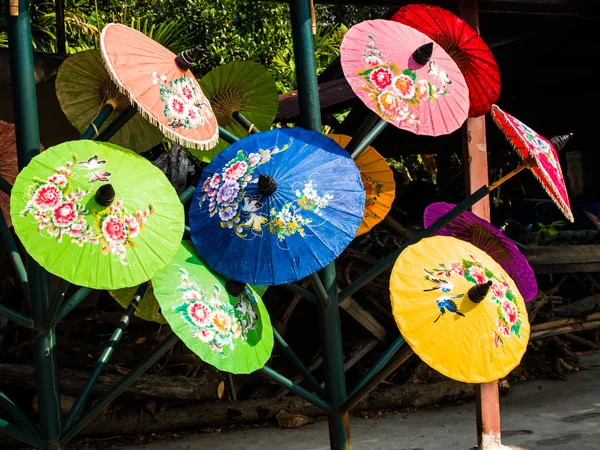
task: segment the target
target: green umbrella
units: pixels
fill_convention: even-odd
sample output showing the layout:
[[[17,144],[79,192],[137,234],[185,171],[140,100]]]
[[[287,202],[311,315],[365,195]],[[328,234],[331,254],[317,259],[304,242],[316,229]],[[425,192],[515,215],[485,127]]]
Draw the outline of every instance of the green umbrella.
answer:
[[[183,241],[173,262],[152,278],[155,294],[164,315],[173,330],[193,352],[203,360],[220,370],[238,374],[247,374],[263,367],[270,357],[273,346],[273,333],[268,313],[261,299],[253,289],[247,286],[238,297],[228,294],[225,279],[213,272],[200,259],[192,243],[188,241]]]
[[[100,55],[100,50],[90,50],[69,56],[61,65],[58,71],[56,79],[56,94],[62,109],[69,120],[82,134],[107,103],[112,104],[115,109],[97,132],[102,131],[121,111],[130,106],[128,98],[119,92],[117,87],[110,79]],[[149,150],[161,142],[163,135],[159,129],[143,118],[140,114],[136,113],[109,141],[139,153]]]
[[[26,250],[36,261],[50,272],[76,285],[99,289],[116,289],[138,285],[148,280],[173,259],[184,231],[184,210],[175,191],[163,173],[144,158],[127,149],[111,144],[85,140],[64,143],[50,148],[33,159],[16,178],[12,191],[10,208],[14,229]]]
[[[210,102],[214,113],[219,125],[240,138],[248,136],[250,130],[239,124],[234,117],[234,113],[239,112],[260,131],[270,130],[278,110],[278,92],[274,80],[264,66],[250,61],[235,61],[215,68],[202,77],[199,82],[203,92]],[[214,149],[207,151],[200,151],[190,150],[197,157],[207,162],[230,144],[220,139],[217,145]]]
[[[135,312],[135,316],[147,321],[158,322],[156,323],[165,324],[167,322],[161,312],[159,304],[155,297],[152,285],[150,284],[143,298]],[[138,286],[116,290],[109,291],[110,295],[124,308],[126,309],[137,292]],[[268,287],[269,286],[253,286],[254,291],[262,298]]]

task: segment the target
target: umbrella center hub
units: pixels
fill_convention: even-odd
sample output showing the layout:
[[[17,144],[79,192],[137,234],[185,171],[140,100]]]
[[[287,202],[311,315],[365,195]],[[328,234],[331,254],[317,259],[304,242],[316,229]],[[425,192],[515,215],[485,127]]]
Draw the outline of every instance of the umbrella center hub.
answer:
[[[95,194],[95,199],[97,203],[103,206],[110,206],[115,198],[115,190],[111,184],[106,184],[99,187]]]
[[[242,97],[240,93],[231,89],[227,89],[217,93],[211,101],[214,113],[218,123],[222,126],[228,125],[234,121],[232,114],[236,111],[240,111],[242,104]]]
[[[260,174],[258,181],[258,187],[261,194],[266,195],[272,195],[277,189],[277,183],[273,177],[265,174]]]
[[[124,110],[129,106],[129,102],[127,97],[119,91],[116,85],[109,79],[106,79],[101,82],[99,89],[99,94],[105,104],[106,103],[110,102],[115,105],[115,110],[120,111]]]

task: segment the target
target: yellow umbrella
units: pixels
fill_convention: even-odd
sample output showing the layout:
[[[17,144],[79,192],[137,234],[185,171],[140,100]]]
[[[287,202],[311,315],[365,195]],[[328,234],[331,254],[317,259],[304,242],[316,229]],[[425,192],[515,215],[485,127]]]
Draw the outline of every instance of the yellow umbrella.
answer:
[[[524,301],[515,284],[502,267],[484,252],[471,244],[452,237],[436,236],[422,240],[403,251],[394,266],[390,281],[390,290],[393,314],[400,331],[406,341],[422,360],[437,371],[456,380],[469,383],[484,383],[502,378],[518,365],[525,351],[529,338],[530,329]]]
[[[366,150],[355,160],[356,165],[358,166],[366,193],[366,198],[364,216],[357,232],[357,236],[366,233],[383,220],[390,210],[395,197],[395,183],[392,170],[384,158],[372,147],[368,146]],[[334,140],[339,145],[344,148],[350,141],[352,137],[344,135],[331,134],[327,136]]]

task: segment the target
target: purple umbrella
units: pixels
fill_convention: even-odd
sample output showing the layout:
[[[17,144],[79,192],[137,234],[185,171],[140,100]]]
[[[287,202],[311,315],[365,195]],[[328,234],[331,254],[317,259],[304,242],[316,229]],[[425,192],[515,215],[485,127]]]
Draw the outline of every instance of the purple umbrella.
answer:
[[[499,230],[486,221],[469,211],[465,211],[435,234],[445,236],[451,236],[469,242],[484,251],[502,266],[515,282],[525,301],[532,301],[537,295],[538,290],[536,279],[533,270],[524,256],[518,249],[514,243]],[[429,204],[424,213],[424,226],[428,227],[445,214],[452,210],[457,205],[441,202]]]

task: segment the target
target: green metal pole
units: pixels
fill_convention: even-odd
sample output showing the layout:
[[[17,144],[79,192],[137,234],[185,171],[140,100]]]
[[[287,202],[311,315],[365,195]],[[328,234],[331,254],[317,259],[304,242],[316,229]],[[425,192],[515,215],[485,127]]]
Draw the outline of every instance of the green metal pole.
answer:
[[[18,277],[22,289],[25,296],[29,296],[28,287],[28,274],[11,232],[2,213],[0,213],[0,227],[2,232],[2,236],[8,251],[9,255]]]
[[[0,190],[5,193],[5,194],[10,195],[12,188],[12,186],[4,177],[0,176]]]
[[[193,193],[195,189],[193,186],[190,186],[184,190],[179,196],[180,202],[185,205],[192,197]]]
[[[63,320],[69,312],[70,312],[82,302],[94,289],[82,287],[68,300],[64,304],[59,310],[56,315],[55,324]]]
[[[96,117],[86,130],[81,136],[80,139],[85,140],[93,139],[97,134],[99,129],[104,123],[110,115],[114,110],[114,106],[111,103],[106,103],[102,108]]]
[[[3,316],[16,323],[24,327],[33,329],[34,327],[33,321],[28,317],[4,305],[0,305],[0,316]]]
[[[357,146],[355,150],[351,154],[352,159],[356,160],[364,151],[379,135],[385,128],[389,123],[381,118],[379,121],[373,128]]]
[[[93,387],[112,355],[114,348],[119,342],[133,315],[141,300],[144,296],[149,283],[143,283],[137,290],[135,295],[131,301],[123,317],[122,317],[106,347],[103,351],[85,385],[70,410],[65,422],[65,428],[69,428],[73,423],[79,412],[84,405],[91,392]]]
[[[315,294],[310,290],[303,287],[296,283],[287,283],[281,286],[296,294],[300,295],[311,302],[316,304],[317,300]]]
[[[46,441],[38,435],[35,435],[24,430],[20,427],[14,425],[0,418],[0,431],[1,431],[17,439],[35,447],[42,450],[49,448]]]
[[[371,391],[381,382],[386,378],[408,359],[413,353],[412,349],[408,346],[405,346],[387,365],[366,383],[361,386],[342,406],[342,410],[346,412],[353,408],[357,404]]]
[[[300,372],[305,381],[309,384],[316,394],[322,398],[326,398],[327,396],[324,390],[308,369],[302,362],[275,328],[273,328],[274,337],[286,357]]]
[[[339,310],[337,304],[337,293],[335,264],[331,263],[318,273],[328,295],[327,302],[320,302],[319,310],[321,335],[324,354],[325,384],[331,406],[329,417],[330,447],[335,450],[351,449],[349,431],[348,414],[340,412],[339,408],[346,399],[346,390]],[[291,0],[290,4],[293,44],[295,59],[299,106],[301,114],[300,126],[313,131],[322,132],[322,128],[314,45],[312,31],[311,0]]]
[[[293,392],[300,397],[325,411],[329,413],[331,409],[330,405],[325,401],[299,386],[287,378],[267,366],[265,366],[258,370],[268,378]]]
[[[48,309],[47,313],[41,326],[42,329],[46,329],[54,325],[56,316],[59,309],[64,299],[66,292],[70,285],[68,281],[61,279],[57,290],[53,296]]]
[[[234,111],[231,116],[243,127],[247,130],[249,134],[254,134],[260,132],[260,130],[256,129],[256,128],[253,123],[248,120],[243,114],[238,111]]]
[[[338,294],[338,301],[342,301],[355,293],[368,283],[392,266],[400,254],[406,247],[432,235],[463,212],[483,198],[490,192],[488,186],[484,186],[465,199],[453,209],[441,217],[435,222],[406,243],[406,245],[401,247],[383,259],[375,266],[363,274]]]
[[[224,128],[219,126],[219,137],[228,143],[232,144],[240,139],[239,138]]]
[[[115,133],[119,131],[128,121],[134,117],[137,112],[137,108],[133,106],[129,106],[116,117],[94,140],[98,141],[105,142],[109,140],[113,137]]]
[[[377,114],[373,112],[369,112],[366,118],[353,135],[350,141],[345,148],[351,155],[358,145],[381,119]]]
[[[129,374],[125,376],[103,397],[97,401],[70,427],[65,430],[61,438],[61,445],[65,444],[74,437],[100,413],[109,404],[154,364],[178,342],[179,338],[173,333],[172,333],[164,339],[154,351],[154,352],[134,367]]]
[[[24,430],[30,433],[40,437],[39,432],[37,428],[30,420],[21,410],[18,406],[13,403],[3,392],[0,392],[0,406],[4,408],[19,424]]]
[[[21,0],[18,4],[18,16],[8,16],[8,38],[13,99],[13,108],[19,167],[20,171],[40,150],[37,107],[29,10],[29,2]],[[36,383],[38,399],[41,436],[47,441],[46,450],[59,450],[58,440],[61,429],[60,398],[55,347],[55,333],[52,329],[34,334],[33,354],[36,373]],[[48,274],[30,256],[27,261],[29,284],[29,296],[33,321],[36,326],[42,323],[49,305],[49,283]]]

